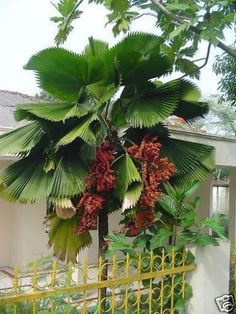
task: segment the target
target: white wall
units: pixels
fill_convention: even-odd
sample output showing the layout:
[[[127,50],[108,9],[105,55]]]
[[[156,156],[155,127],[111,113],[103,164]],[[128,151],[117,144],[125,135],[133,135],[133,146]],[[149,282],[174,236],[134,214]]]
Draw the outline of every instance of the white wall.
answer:
[[[45,255],[49,254],[49,250],[47,246],[48,238],[43,225],[43,219],[46,213],[46,202],[39,202],[35,204],[25,205],[6,202],[0,199],[0,267],[4,267],[8,266],[13,267],[17,266],[21,268],[30,262],[36,259],[41,255]],[[0,160],[0,168],[4,168],[10,161],[7,162]]]
[[[12,236],[11,252],[10,261],[13,267],[16,265],[22,268],[22,267],[43,255],[48,255],[50,252],[47,245],[48,239],[43,221],[46,213],[46,202],[42,201],[35,204],[26,205],[16,204],[13,211],[14,220],[14,232]]]
[[[11,242],[13,227],[12,228],[13,220],[13,213],[11,204],[0,200],[0,267],[8,265],[9,263],[10,258]]]
[[[187,281],[192,285],[193,289],[193,296],[190,301],[188,307],[187,314],[214,314],[221,313],[218,308],[215,302],[215,298],[229,293],[229,272],[230,250],[230,242],[221,242],[221,246],[215,247],[210,246],[203,248],[194,248],[193,253],[195,254],[196,258],[197,269],[187,275]]]

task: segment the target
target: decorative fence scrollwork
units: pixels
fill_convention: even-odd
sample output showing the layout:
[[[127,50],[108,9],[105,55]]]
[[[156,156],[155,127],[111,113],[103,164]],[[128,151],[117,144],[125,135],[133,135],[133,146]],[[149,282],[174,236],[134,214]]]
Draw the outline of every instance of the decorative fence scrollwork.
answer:
[[[0,313],[12,313],[16,314],[31,313],[36,314],[47,310],[47,313],[66,313],[70,314],[77,313],[84,314],[93,313],[101,314],[103,313],[114,314],[138,313],[143,314],[169,314],[178,313],[176,306],[180,300],[184,301],[188,292],[189,286],[186,281],[186,273],[194,270],[196,266],[190,262],[186,251],[180,252],[173,251],[167,254],[163,252],[159,255],[154,255],[153,252],[131,255],[127,255],[125,259],[119,259],[114,255],[112,260],[104,262],[100,259],[97,265],[89,265],[86,259],[79,265],[69,264],[65,269],[60,269],[55,261],[50,272],[41,272],[36,269],[27,277],[26,275],[22,276],[17,268],[11,280],[11,285],[2,287],[0,291]],[[108,275],[107,280],[103,280],[103,268],[108,267]],[[0,282],[6,280],[6,278],[0,278]]]

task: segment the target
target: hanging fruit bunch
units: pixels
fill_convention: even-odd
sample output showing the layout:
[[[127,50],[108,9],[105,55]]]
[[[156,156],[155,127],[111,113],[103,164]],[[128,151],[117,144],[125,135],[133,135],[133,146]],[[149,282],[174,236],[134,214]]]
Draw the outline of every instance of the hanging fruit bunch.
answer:
[[[108,192],[114,188],[116,184],[116,179],[115,172],[112,168],[112,163],[115,158],[115,151],[111,147],[110,142],[105,142],[97,149],[95,161],[91,164],[91,171],[85,180],[86,188],[84,193],[81,198],[77,204],[76,208],[80,217],[79,222],[75,230],[75,234],[79,235],[84,233],[87,230],[92,230],[97,229],[97,219],[99,211],[106,205],[106,197],[105,192]]]
[[[126,217],[126,223],[122,230],[126,235],[135,236],[137,235],[140,229],[146,229],[152,226],[156,218],[154,210],[156,202],[161,197],[161,184],[170,179],[175,172],[175,166],[169,161],[167,157],[160,157],[161,149],[162,145],[158,141],[157,137],[150,139],[145,135],[140,145],[134,145],[128,148],[128,152],[139,165],[139,170],[142,178],[143,188],[139,199],[135,207],[135,212],[132,218]]]
[[[126,234],[132,236],[136,236],[140,229],[146,229],[151,227],[155,220],[155,215],[154,210],[156,202],[161,195],[161,185],[163,181],[167,181],[175,172],[175,168],[173,164],[169,162],[168,158],[160,156],[161,150],[161,145],[156,137],[149,139],[146,135],[139,145],[135,144],[126,149],[127,152],[136,164],[142,180],[142,190],[138,201],[135,207],[135,214],[125,225],[121,230]],[[97,229],[98,214],[107,204],[107,196],[112,194],[116,187],[117,177],[117,173],[112,167],[115,160],[119,153],[113,148],[111,144],[107,141],[100,146],[97,150],[95,159],[91,166],[91,170],[85,181],[86,185],[86,189],[81,197],[78,201],[76,207],[79,222],[74,231],[76,235],[80,235],[89,230]]]

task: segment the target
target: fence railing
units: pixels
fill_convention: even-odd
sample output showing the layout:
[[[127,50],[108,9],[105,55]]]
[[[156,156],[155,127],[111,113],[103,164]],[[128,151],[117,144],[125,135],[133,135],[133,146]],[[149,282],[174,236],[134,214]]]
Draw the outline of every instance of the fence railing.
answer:
[[[137,254],[127,255],[125,259],[118,259],[114,255],[112,260],[104,263],[100,259],[97,265],[89,265],[86,258],[81,265],[76,265],[70,264],[65,268],[61,269],[55,261],[50,272],[40,272],[35,268],[30,276],[22,276],[16,268],[13,278],[8,278],[12,284],[4,287],[0,290],[0,313],[34,314],[44,310],[49,311],[46,313],[79,313],[83,314],[94,313],[124,314],[128,313],[153,314],[169,314],[178,313],[177,309],[183,301],[187,290],[186,273],[194,270],[196,266],[192,262],[190,265],[187,251],[177,252],[173,250],[170,254],[163,251],[160,255],[148,254]],[[107,279],[104,281],[104,270],[107,269]],[[5,281],[6,286],[6,278],[0,278],[0,283]]]

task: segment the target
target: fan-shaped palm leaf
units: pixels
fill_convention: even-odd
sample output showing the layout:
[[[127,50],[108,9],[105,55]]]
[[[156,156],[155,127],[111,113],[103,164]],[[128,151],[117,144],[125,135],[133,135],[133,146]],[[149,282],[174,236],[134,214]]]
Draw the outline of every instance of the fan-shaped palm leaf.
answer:
[[[68,101],[72,101],[76,102],[78,99],[80,90],[87,85],[100,81],[103,77],[103,66],[102,62],[95,58],[76,54],[61,48],[50,48],[42,51],[32,57],[25,67],[25,69],[34,70],[36,73],[40,87],[50,94],[61,100]]]
[[[40,123],[38,122],[33,122],[10,132],[2,135],[0,137],[0,149],[1,153],[14,154],[18,154],[21,152],[26,152],[30,150],[36,145],[38,144],[44,135],[44,132]]]
[[[203,117],[208,113],[209,109],[208,103],[199,101],[201,94],[199,90],[196,86],[196,85],[189,81],[183,80],[175,80],[179,82],[180,86],[180,99],[177,107],[173,114],[181,117],[185,120],[188,121],[192,121]]]
[[[30,156],[24,158],[5,168],[1,174],[1,178],[4,188],[2,195],[11,195],[15,199],[23,203],[34,202],[40,199],[53,197],[62,198],[62,199],[80,194],[84,189],[84,180],[87,173],[85,165],[76,157],[65,157],[60,160],[54,171],[45,171],[45,161],[47,160],[42,157],[42,153],[37,152],[29,155]]]
[[[214,163],[214,147],[207,145],[168,138],[161,140],[162,146],[162,154],[168,157],[171,162],[175,164],[177,170],[176,175],[174,178],[174,182],[183,184],[191,181],[198,180],[202,181],[208,173],[213,171],[215,166]]]
[[[42,198],[47,198],[50,194],[51,185],[52,181],[53,173],[51,172],[46,173],[43,169],[44,167],[44,162],[42,156],[35,154],[31,154],[31,155],[20,160],[9,166],[2,171],[1,175],[1,179],[3,183],[6,188],[6,192],[12,196],[19,201],[24,203],[29,202],[34,202]]]
[[[77,253],[85,247],[90,245],[92,241],[91,234],[87,231],[80,235],[75,235],[74,230],[78,222],[74,217],[70,219],[62,219],[56,216],[54,216],[49,219],[49,246],[52,247],[54,256],[55,256],[62,260],[76,262]]]
[[[85,178],[88,172],[86,165],[81,162],[78,157],[68,157],[64,156],[59,162],[54,172],[51,185],[50,193],[50,197],[54,197],[61,198],[71,197],[80,194],[85,188]]]
[[[119,199],[123,200],[122,210],[124,211],[127,208],[134,206],[138,200],[141,194],[142,188],[143,186],[141,177],[134,163],[129,155],[125,154],[123,157],[119,158],[117,162],[115,163],[114,168],[117,174],[117,183],[115,193]]]
[[[143,33],[132,33],[110,50],[110,57],[107,53],[106,57],[107,59],[111,58],[115,59],[120,77],[120,84],[123,85],[130,84],[138,82],[142,82],[149,79],[159,77],[167,73],[171,69],[173,62],[170,58],[160,53],[160,45],[163,40],[159,37],[155,35],[151,34]]]
[[[59,141],[58,145],[66,145],[74,141],[78,137],[84,140],[86,143],[91,144],[95,144],[96,142],[96,138],[94,133],[91,127],[92,122],[97,121],[95,120],[100,121],[97,115],[95,114],[90,114],[80,120],[80,121],[76,127],[75,127],[70,131],[63,137]]]
[[[74,117],[81,117],[85,115],[89,112],[90,108],[89,104],[87,103],[74,104],[70,103],[42,103],[38,104],[33,102],[32,104],[28,104],[18,105],[14,114],[16,120],[19,121],[27,119],[32,120],[35,116],[38,118],[42,118],[47,120],[56,122],[60,121],[64,121],[67,119]]]

